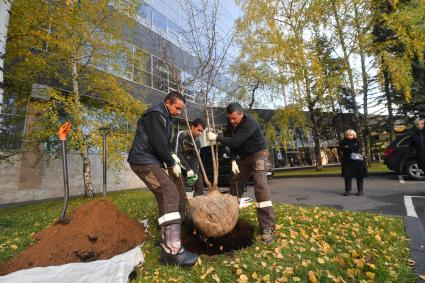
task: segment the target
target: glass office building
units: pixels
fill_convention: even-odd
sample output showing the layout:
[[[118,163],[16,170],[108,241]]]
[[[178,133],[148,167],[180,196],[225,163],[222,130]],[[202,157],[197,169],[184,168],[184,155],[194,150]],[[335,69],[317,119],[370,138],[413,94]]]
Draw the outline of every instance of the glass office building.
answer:
[[[190,42],[186,39],[187,35],[186,31],[188,23],[187,7],[202,8],[203,3],[198,0],[146,0],[141,4],[136,17],[137,25],[136,30],[128,31],[122,43],[131,51],[114,59],[114,63],[102,61],[92,62],[97,68],[120,77],[134,84],[134,92],[136,96],[144,93],[142,99],[151,104],[156,103],[158,97],[162,97],[164,93],[168,93],[171,89],[181,91],[181,84],[191,79],[192,73],[182,61],[196,61],[189,58],[193,55],[191,51]],[[239,10],[233,0],[228,1],[218,0],[216,32],[224,36],[234,29],[234,23],[239,15]],[[212,89],[219,93],[225,93],[235,88],[235,84],[225,75],[226,71],[221,70]],[[179,55],[174,62],[165,62],[159,49],[155,40],[159,38],[177,50]],[[195,81],[184,91],[187,100],[196,103],[200,102],[199,91],[200,81]],[[235,53],[234,49],[230,49],[229,56]]]

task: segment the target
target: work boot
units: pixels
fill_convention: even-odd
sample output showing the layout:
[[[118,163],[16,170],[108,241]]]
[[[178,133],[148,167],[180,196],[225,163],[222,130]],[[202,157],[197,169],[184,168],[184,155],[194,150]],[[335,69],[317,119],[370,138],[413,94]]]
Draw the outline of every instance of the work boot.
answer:
[[[346,196],[350,196],[350,191],[347,191],[342,195]]]
[[[182,247],[180,251],[176,254],[172,254],[168,253],[163,249],[161,252],[160,257],[160,263],[163,265],[170,265],[189,266],[187,267],[192,266],[196,263],[198,259],[198,255],[190,252],[186,250]]]
[[[363,191],[360,191],[356,194],[359,196],[363,196],[364,195]]]
[[[197,261],[198,255],[185,250],[181,244],[181,224],[171,224],[161,228],[163,241],[162,245],[162,249],[160,257],[160,263],[164,265],[169,265],[190,266],[194,265]]]
[[[264,228],[261,234],[262,242],[265,244],[272,244],[274,241],[274,233],[272,229],[270,228],[266,228],[265,230]]]

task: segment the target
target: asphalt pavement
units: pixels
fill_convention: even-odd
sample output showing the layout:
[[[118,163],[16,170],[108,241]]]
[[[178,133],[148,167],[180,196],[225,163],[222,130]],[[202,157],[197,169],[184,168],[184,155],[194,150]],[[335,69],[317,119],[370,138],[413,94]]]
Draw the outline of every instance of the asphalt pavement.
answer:
[[[302,205],[335,207],[333,208],[356,211],[368,211],[377,213],[404,216],[408,215],[405,202],[405,196],[411,197],[414,205],[414,210],[421,219],[425,220],[425,181],[410,181],[396,175],[390,175],[386,176],[376,176],[365,178],[364,185],[364,196],[358,196],[354,195],[357,191],[356,182],[353,178],[352,191],[353,195],[347,196],[343,196],[344,190],[344,181],[342,177],[284,178],[271,180],[269,185],[274,203],[284,203]],[[250,186],[246,195],[253,198],[253,188]]]

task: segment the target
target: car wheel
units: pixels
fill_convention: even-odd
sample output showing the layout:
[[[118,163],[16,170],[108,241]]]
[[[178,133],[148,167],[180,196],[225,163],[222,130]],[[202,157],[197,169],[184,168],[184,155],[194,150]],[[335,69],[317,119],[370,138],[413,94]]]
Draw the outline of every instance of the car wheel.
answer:
[[[425,175],[422,169],[419,168],[417,162],[414,160],[409,160],[404,164],[403,168],[404,167],[403,173],[408,176],[408,177],[413,179],[420,180],[425,179]]]

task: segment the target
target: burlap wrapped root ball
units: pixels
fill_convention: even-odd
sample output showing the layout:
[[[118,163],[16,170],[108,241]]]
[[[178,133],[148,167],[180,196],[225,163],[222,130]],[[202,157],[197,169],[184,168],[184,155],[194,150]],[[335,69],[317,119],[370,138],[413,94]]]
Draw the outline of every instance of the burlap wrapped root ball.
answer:
[[[207,237],[220,237],[230,232],[235,226],[238,220],[239,214],[239,205],[237,197],[227,194],[221,194],[218,190],[205,195],[192,198],[188,200],[189,204],[189,211],[196,227]]]

